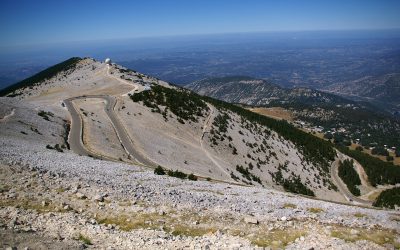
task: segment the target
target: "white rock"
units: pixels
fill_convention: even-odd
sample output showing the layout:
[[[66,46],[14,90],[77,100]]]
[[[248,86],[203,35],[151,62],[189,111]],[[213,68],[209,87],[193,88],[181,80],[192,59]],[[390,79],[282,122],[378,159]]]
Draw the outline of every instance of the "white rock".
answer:
[[[79,199],[86,199],[87,198],[86,195],[83,194],[79,192],[77,194],[76,192],[76,197]]]
[[[15,199],[17,195],[15,193],[11,193],[7,195],[7,197],[13,199],[14,197]]]
[[[259,223],[257,219],[253,217],[247,216],[249,217],[245,217],[244,220],[246,223],[251,224],[257,224]]]
[[[99,202],[103,202],[104,200],[104,196],[102,195],[95,195],[93,198],[93,200]]]

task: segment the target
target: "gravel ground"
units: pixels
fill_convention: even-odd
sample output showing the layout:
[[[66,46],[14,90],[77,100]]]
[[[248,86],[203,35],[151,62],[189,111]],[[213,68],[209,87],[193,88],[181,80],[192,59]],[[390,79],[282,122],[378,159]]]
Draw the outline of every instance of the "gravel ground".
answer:
[[[376,210],[338,204],[315,200],[264,188],[246,187],[201,181],[196,182],[155,175],[151,172],[134,166],[91,159],[87,157],[80,157],[68,152],[60,153],[53,150],[46,150],[43,144],[2,137],[0,153],[1,161],[2,205],[0,210],[1,232],[6,235],[23,232],[28,234],[15,242],[4,236],[2,245],[22,246],[26,244],[33,248],[37,242],[31,242],[30,238],[42,239],[46,243],[50,239],[56,244],[66,244],[67,248],[83,247],[127,249],[143,248],[152,249],[160,247],[170,249],[183,248],[209,248],[213,249],[230,248],[255,248],[257,244],[261,246],[267,245],[291,248],[340,249],[369,249],[390,248],[399,241],[399,215],[392,211]],[[361,241],[353,242],[331,237],[336,231],[352,235]],[[374,232],[382,232],[375,237],[388,241],[386,245],[364,240],[366,235]],[[85,244],[82,237],[89,239],[92,245]],[[130,225],[129,221],[135,221],[134,225]],[[350,228],[355,231],[347,232]]]

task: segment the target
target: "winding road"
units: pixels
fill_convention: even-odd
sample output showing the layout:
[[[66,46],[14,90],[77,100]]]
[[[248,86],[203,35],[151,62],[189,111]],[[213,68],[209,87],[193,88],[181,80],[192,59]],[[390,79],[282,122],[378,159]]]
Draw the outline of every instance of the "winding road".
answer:
[[[135,149],[134,144],[126,130],[124,126],[119,119],[115,113],[114,110],[116,103],[116,98],[112,96],[106,95],[91,95],[89,96],[83,96],[75,97],[64,100],[64,103],[71,115],[71,130],[69,136],[69,143],[72,150],[79,155],[83,155],[96,157],[101,159],[106,158],[88,150],[85,146],[83,142],[83,120],[81,116],[75,107],[72,101],[79,99],[86,99],[91,98],[102,99],[106,101],[105,111],[108,116],[121,144],[130,157],[137,163],[143,165],[153,167],[157,165],[148,159]],[[110,160],[116,160],[115,158]]]
[[[339,166],[338,161],[336,161],[332,164],[331,171],[331,175],[335,182],[341,194],[344,195],[347,200],[355,204],[363,205],[367,206],[371,206],[373,202],[361,199],[356,196],[355,196],[350,192],[345,184],[341,179],[338,174],[338,168]]]

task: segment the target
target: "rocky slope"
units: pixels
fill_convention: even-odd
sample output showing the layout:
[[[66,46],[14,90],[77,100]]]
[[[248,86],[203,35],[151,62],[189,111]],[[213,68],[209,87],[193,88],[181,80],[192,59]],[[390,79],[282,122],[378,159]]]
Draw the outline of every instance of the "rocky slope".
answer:
[[[399,216],[396,212],[338,204],[291,194],[279,191],[288,188],[294,192],[312,191],[317,197],[344,202],[344,196],[334,189],[329,169],[335,158],[331,148],[286,124],[262,119],[218,101],[201,97],[156,79],[115,65],[109,66],[91,59],[82,59],[67,71],[60,71],[51,77],[12,93],[15,97],[1,97],[0,122],[0,243],[3,247],[12,246],[33,248],[48,247],[64,249],[88,247],[92,248],[147,249],[160,248],[241,248],[250,249],[259,247],[316,248],[371,249],[390,248],[399,244]],[[106,114],[103,101],[89,98],[93,95],[108,95],[118,99],[113,111],[123,125],[136,150],[150,161],[167,169],[177,170],[202,177],[202,182],[155,175],[151,166],[143,166],[130,157],[118,138],[120,134]],[[79,112],[83,125],[83,145],[94,151],[93,157],[77,155],[70,146],[69,129],[75,125],[62,101],[73,96],[87,96],[73,104]],[[107,153],[110,161],[94,159]]]

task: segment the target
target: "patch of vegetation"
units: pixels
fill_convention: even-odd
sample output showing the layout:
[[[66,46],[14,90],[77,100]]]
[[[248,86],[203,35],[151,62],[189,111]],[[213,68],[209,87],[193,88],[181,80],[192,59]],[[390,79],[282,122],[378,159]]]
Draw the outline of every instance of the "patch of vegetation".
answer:
[[[176,236],[179,235],[195,237],[196,236],[202,236],[209,233],[213,233],[218,230],[212,226],[207,226],[204,224],[209,224],[215,219],[204,216],[198,216],[197,214],[187,213],[180,213],[168,212],[167,214],[161,215],[157,213],[146,213],[124,214],[117,217],[105,217],[98,219],[98,223],[103,224],[111,224],[118,225],[122,231],[129,231],[137,229],[155,229],[160,230],[160,227],[166,232],[170,233]],[[202,225],[197,226],[192,224],[193,221],[199,221]]]
[[[64,152],[62,148],[61,148],[59,144],[55,144],[55,146],[52,146],[48,144],[47,146],[46,144],[46,148],[49,149],[53,149],[59,152]]]
[[[171,234],[175,236],[181,235],[184,236],[196,237],[197,236],[202,236],[206,234],[214,233],[218,230],[214,228],[204,227],[206,228],[200,227],[193,227],[185,225],[175,225],[173,229],[167,229],[167,231],[171,231]]]
[[[347,159],[339,162],[338,174],[339,176],[343,181],[344,182],[351,193],[356,196],[360,196],[360,191],[357,185],[361,185],[361,181],[357,172],[354,168],[354,164],[353,160],[349,160]]]
[[[0,193],[4,193],[9,191],[10,189],[11,191],[11,187],[8,185],[0,184]]]
[[[314,192],[302,183],[301,180],[300,176],[298,176],[292,173],[292,175],[287,179],[284,178],[282,172],[282,168],[280,167],[277,172],[271,174],[273,181],[279,185],[283,186],[284,190],[288,192],[296,193],[311,196],[315,196]]]
[[[236,181],[239,181],[240,179],[240,178],[236,176],[232,171],[230,174],[230,177]]]
[[[63,71],[69,70],[70,69],[74,67],[82,59],[78,57],[74,57],[48,68],[28,78],[10,86],[0,91],[0,96],[5,96],[7,95],[11,97],[16,95],[17,94],[12,95],[8,95],[11,93],[19,89],[22,89],[33,86],[38,83],[51,78]]]
[[[367,215],[362,213],[360,213],[358,212],[353,215],[357,218],[362,218],[367,217]]]
[[[198,177],[191,173],[191,174],[188,175],[188,180],[197,181],[198,179]]]
[[[129,216],[125,215],[121,215],[117,217],[104,217],[97,220],[99,224],[103,224],[107,225],[109,224],[118,225],[122,231],[130,231],[136,229],[143,228],[147,228],[156,229],[158,225],[154,225],[146,223],[146,221],[151,221],[149,222],[155,221],[162,218],[163,217],[155,213],[151,213],[149,214],[140,214],[140,216],[135,215]]]
[[[372,229],[358,228],[354,229],[346,227],[338,227],[331,231],[331,236],[333,237],[342,239],[346,241],[353,242],[364,240],[370,241],[382,246],[386,244],[391,244],[396,249],[400,248],[400,244],[396,240],[396,236],[395,232],[389,230],[377,229]]]
[[[88,245],[92,245],[92,244],[91,240],[87,237],[81,234],[79,234],[79,238],[77,238],[85,244]]]
[[[154,174],[159,175],[165,175],[166,174],[164,170],[161,166],[157,166],[154,171]]]
[[[50,121],[49,117],[54,117],[54,114],[51,112],[46,112],[42,110],[38,112],[38,115],[42,117],[44,117],[42,118],[48,121]]]
[[[168,176],[174,177],[182,179],[186,179],[187,178],[187,174],[184,173],[178,170],[172,171],[174,170],[168,170],[168,173],[167,171]]]
[[[393,209],[397,206],[398,207],[400,207],[400,187],[396,187],[394,188],[382,191],[373,204],[373,206],[380,207],[384,207]]]
[[[225,113],[221,113],[223,114],[218,114],[215,118],[212,124],[218,128],[218,132],[222,134],[227,132],[227,130],[230,118],[228,117],[230,116]]]
[[[378,146],[376,147],[375,147],[371,150],[371,154],[376,155],[389,156],[389,152],[383,147],[382,146]]]
[[[261,181],[259,177],[257,176],[256,176],[249,171],[249,168],[244,168],[243,166],[239,165],[237,165],[236,168],[237,171],[242,174],[243,178],[244,177],[251,182],[251,181],[255,181],[261,184]],[[231,176],[232,178],[232,173]]]
[[[70,149],[70,145],[68,141],[68,138],[70,131],[71,126],[70,125],[68,122],[69,121],[64,120],[64,132],[65,130],[63,138],[64,139],[64,143],[66,146],[69,151]]]
[[[363,167],[368,177],[369,182],[374,186],[388,184],[394,185],[400,182],[400,167],[396,166],[391,162],[385,162],[377,158],[356,150],[351,150],[345,147],[337,147],[341,152],[353,158],[359,162]]]
[[[252,244],[253,244],[260,247],[272,247],[272,249],[282,249],[290,243],[295,241],[296,239],[306,235],[306,233],[304,230],[291,228],[288,228],[284,229],[274,229],[270,231],[266,234],[251,234],[255,236],[248,237]]]
[[[41,201],[34,200],[20,199],[15,199],[9,200],[11,199],[0,199],[0,206],[3,207],[8,206],[12,207],[16,207],[24,209],[31,209],[37,211],[38,213],[59,212],[63,212],[65,211],[61,208],[60,208],[53,203],[49,203],[48,205],[44,206],[41,204]]]
[[[58,188],[55,190],[57,193],[62,193],[66,191],[66,189],[62,187]]]
[[[182,179],[186,179],[193,181],[197,181],[198,179],[199,178],[192,173],[188,175],[178,170],[172,171],[174,170],[169,170],[167,171],[159,165],[154,170],[154,174],[159,175],[163,175],[167,174],[169,176]]]
[[[129,96],[135,102],[143,102],[143,106],[144,105],[150,108],[155,112],[162,113],[165,119],[167,115],[168,110],[177,116],[179,122],[184,123],[188,120],[193,122],[197,122],[197,116],[204,116],[204,112],[208,110],[208,108],[204,101],[199,96],[195,94],[190,91],[183,89],[172,89],[164,87],[159,85],[155,85],[148,91],[143,91]],[[159,105],[166,107],[162,112]]]
[[[31,126],[30,128],[31,130],[32,131],[40,135],[42,135],[38,130],[38,129]]]
[[[289,208],[294,209],[298,207],[294,204],[290,203],[285,203],[283,206],[283,208]]]
[[[313,207],[309,208],[306,210],[312,213],[320,213],[324,211],[322,208],[318,208]]]

